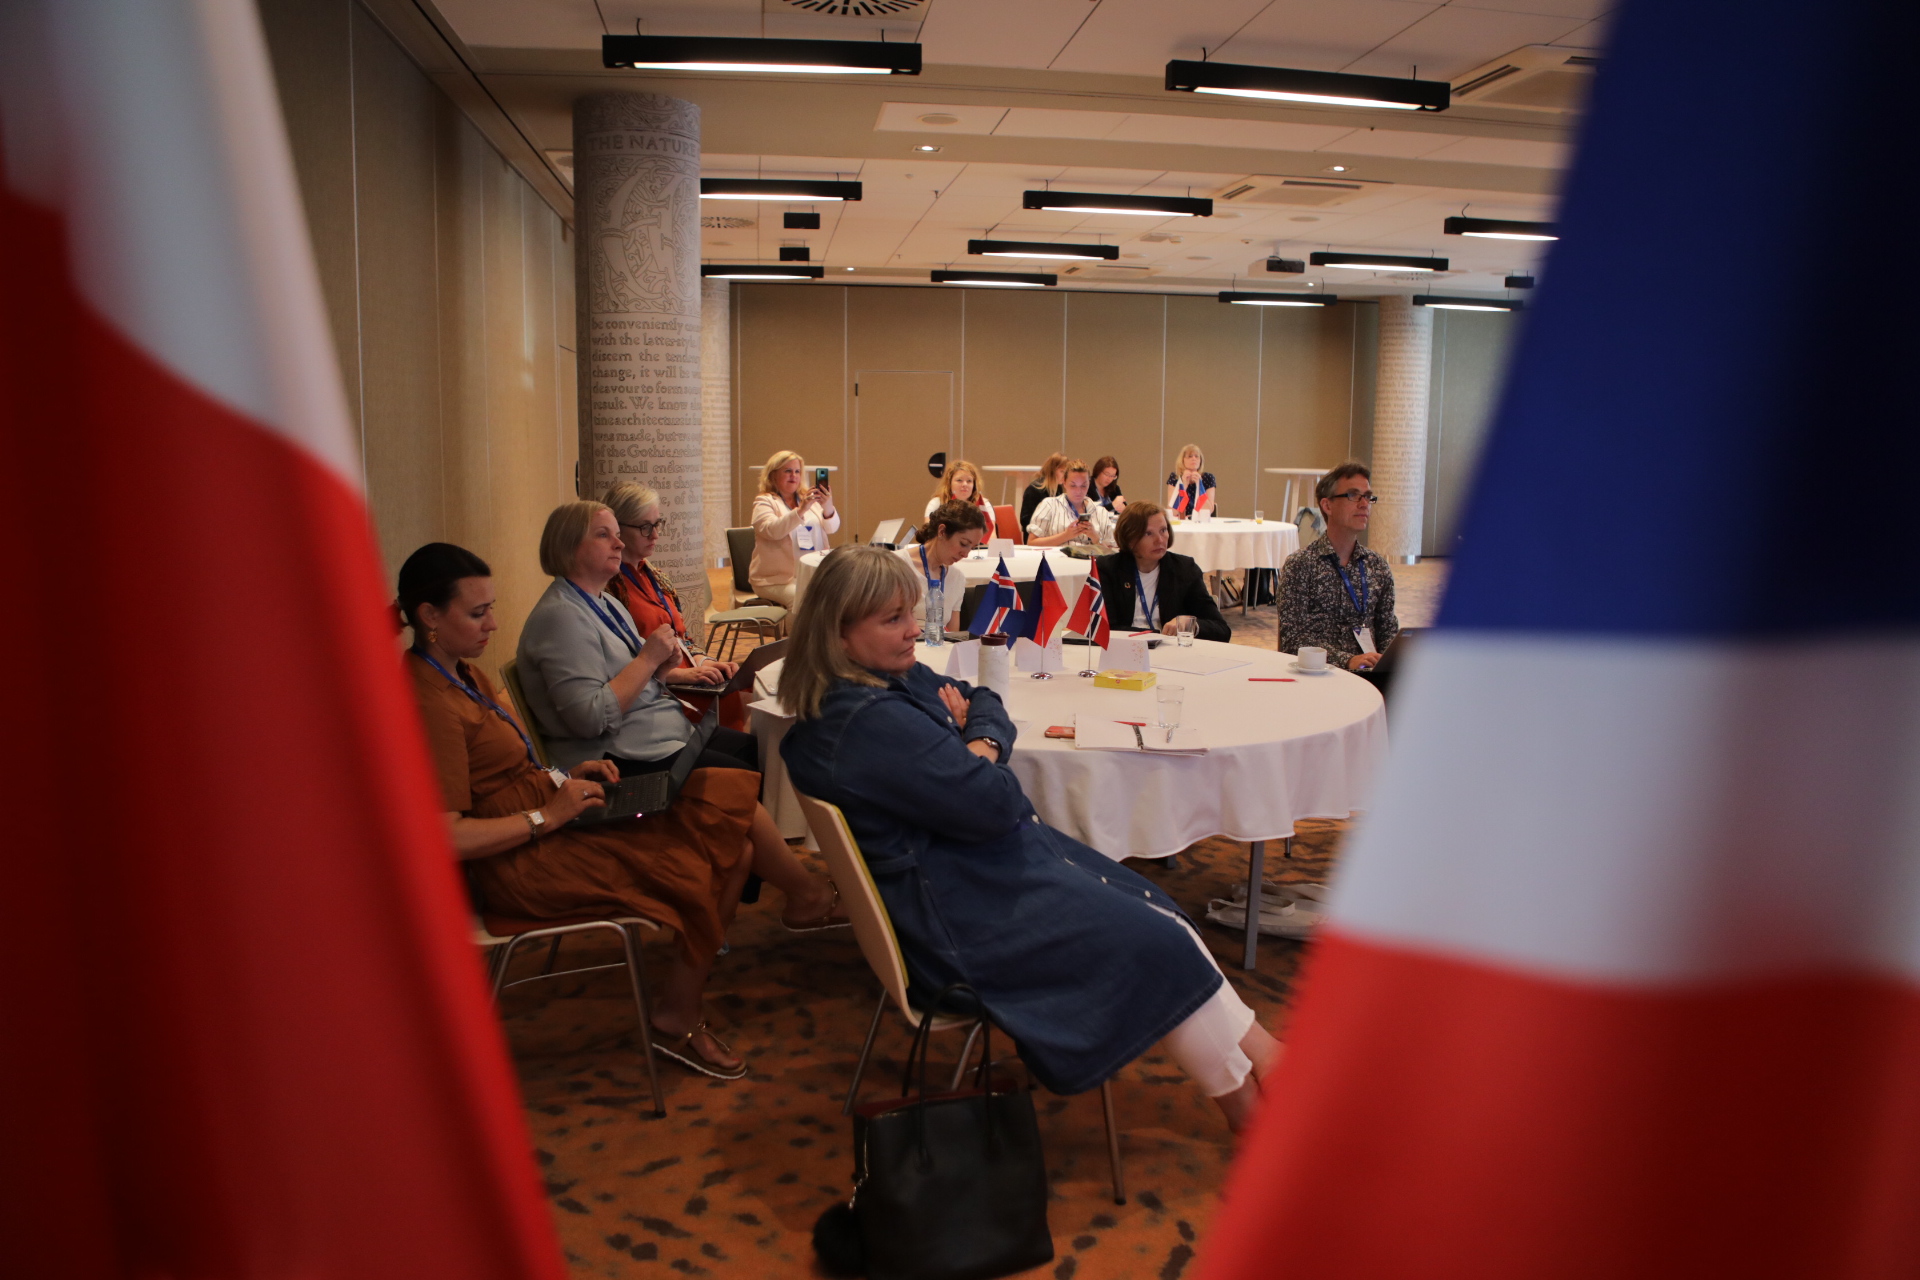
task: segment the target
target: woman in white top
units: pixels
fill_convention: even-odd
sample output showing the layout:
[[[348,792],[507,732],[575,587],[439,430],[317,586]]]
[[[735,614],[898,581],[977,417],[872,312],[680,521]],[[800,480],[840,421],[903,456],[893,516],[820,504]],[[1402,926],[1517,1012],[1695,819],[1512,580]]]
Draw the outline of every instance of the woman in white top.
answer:
[[[941,622],[948,629],[958,629],[960,608],[967,584],[966,576],[959,563],[988,538],[978,506],[958,500],[938,505],[930,514],[926,523],[916,532],[916,543],[899,549],[897,554],[915,568],[919,587],[914,606],[914,617],[927,627],[934,625],[926,617],[927,592],[937,583],[943,591],[947,618]]]
[[[1113,547],[1114,515],[1089,497],[1090,470],[1084,462],[1076,459],[1067,464],[1062,492],[1041,502],[1037,507],[1027,529],[1027,545],[1038,547],[1058,547],[1078,542],[1094,544],[1104,548]]]
[[[751,521],[756,537],[748,577],[753,590],[761,597],[790,608],[795,601],[798,558],[805,553],[828,550],[828,536],[841,528],[830,491],[824,484],[803,489],[805,465],[800,454],[783,450],[771,455],[763,470],[760,492],[752,506]]]
[[[961,460],[949,463],[933,495],[926,504],[925,515],[931,519],[938,507],[948,502],[957,501],[973,505],[980,513],[984,521],[983,541],[994,538],[996,521],[994,507],[985,496],[979,471],[970,461]]]

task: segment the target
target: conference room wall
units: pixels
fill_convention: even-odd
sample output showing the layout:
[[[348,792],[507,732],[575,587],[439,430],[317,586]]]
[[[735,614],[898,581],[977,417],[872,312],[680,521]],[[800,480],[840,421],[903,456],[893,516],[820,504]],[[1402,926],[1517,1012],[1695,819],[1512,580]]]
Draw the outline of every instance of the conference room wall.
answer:
[[[351,413],[359,435],[369,507],[389,578],[414,547],[442,539],[469,547],[494,566],[501,628],[490,651],[490,665],[511,656],[524,617],[548,582],[536,564],[538,531],[552,506],[571,497],[577,448],[570,234],[559,219],[354,0],[261,0],[260,5]]]
[[[854,376],[863,369],[951,371],[960,382],[956,452],[982,465],[1036,462],[1058,447],[1091,460],[1106,452],[1120,459],[1126,491],[1161,498],[1174,451],[1190,440],[1200,443],[1224,488],[1223,510],[1234,515],[1278,506],[1280,490],[1262,466],[1331,465],[1370,448],[1378,308],[1358,303],[1309,312],[1223,307],[1211,297],[1092,292],[816,285],[740,285],[735,288],[736,444],[741,459],[763,459],[777,447],[801,448],[811,461],[850,467]],[[867,512],[839,541],[924,503],[924,494],[904,493],[888,513]],[[752,495],[744,476],[734,520],[743,519]],[[851,494],[855,478],[844,470],[838,483]],[[989,477],[989,491],[998,498],[1001,481]]]
[[[1497,407],[1498,395],[1521,318],[1508,313],[1479,313],[1440,310],[1434,316],[1426,493],[1422,542],[1423,554],[1450,554],[1476,462]]]

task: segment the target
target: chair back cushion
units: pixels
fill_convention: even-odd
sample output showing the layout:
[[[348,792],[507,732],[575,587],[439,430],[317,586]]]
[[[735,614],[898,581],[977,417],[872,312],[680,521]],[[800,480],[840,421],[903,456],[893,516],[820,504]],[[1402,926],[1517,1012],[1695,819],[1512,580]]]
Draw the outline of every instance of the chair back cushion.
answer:
[[[862,954],[894,1003],[913,1022],[919,1021],[907,1001],[908,979],[904,962],[890,919],[842,811],[836,806],[796,792],[800,806],[841,895]]]
[[[1011,505],[999,504],[994,506],[995,518],[995,536],[1011,538],[1016,545],[1025,545],[1024,531],[1018,524],[1016,509]]]
[[[734,590],[742,592],[751,592],[752,588],[748,577],[754,545],[755,534],[752,526],[727,528],[726,535],[733,578]]]
[[[502,667],[501,674],[516,714],[531,740],[542,765],[552,768],[552,756],[539,724],[530,713],[528,705],[517,670],[517,659],[510,659]]]

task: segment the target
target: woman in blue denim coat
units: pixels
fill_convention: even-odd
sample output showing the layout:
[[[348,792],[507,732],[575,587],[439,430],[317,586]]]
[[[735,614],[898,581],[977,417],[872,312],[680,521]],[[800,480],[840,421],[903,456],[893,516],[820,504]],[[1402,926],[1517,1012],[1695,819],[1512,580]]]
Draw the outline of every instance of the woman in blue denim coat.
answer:
[[[916,583],[906,562],[878,547],[846,547],[828,556],[801,598],[780,680],[781,702],[799,718],[780,746],[796,789],[842,808],[894,925],[916,995],[926,996],[958,981],[975,988],[990,1019],[1013,1038],[1037,1080],[1058,1093],[1075,1093],[1094,1088],[1164,1037],[1175,1060],[1218,1102],[1236,1131],[1244,1124],[1280,1048],[1233,992],[1178,905],[1150,882],[1039,820],[1009,765],[1016,732],[997,693],[937,675],[914,660]]]

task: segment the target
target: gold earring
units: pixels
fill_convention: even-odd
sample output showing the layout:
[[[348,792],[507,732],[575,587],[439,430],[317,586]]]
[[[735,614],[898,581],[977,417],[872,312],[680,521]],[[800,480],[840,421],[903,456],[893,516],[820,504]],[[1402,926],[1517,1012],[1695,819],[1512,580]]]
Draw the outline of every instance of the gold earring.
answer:
[[[433,629],[429,629],[427,635],[427,644],[432,645],[437,644],[437,630]]]

